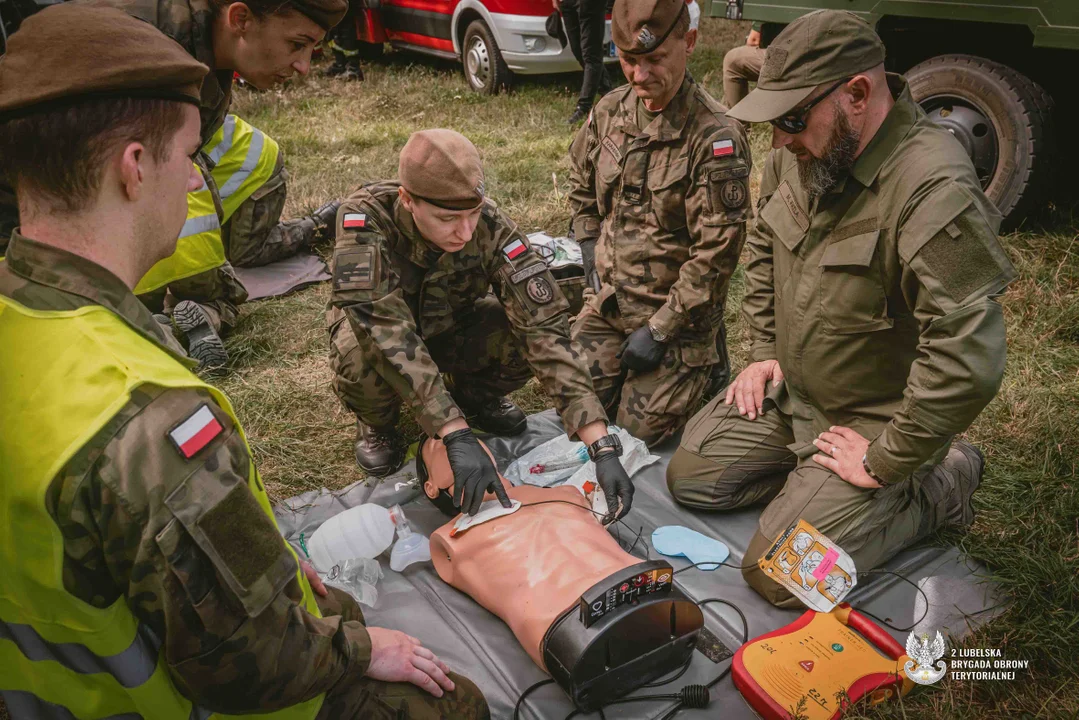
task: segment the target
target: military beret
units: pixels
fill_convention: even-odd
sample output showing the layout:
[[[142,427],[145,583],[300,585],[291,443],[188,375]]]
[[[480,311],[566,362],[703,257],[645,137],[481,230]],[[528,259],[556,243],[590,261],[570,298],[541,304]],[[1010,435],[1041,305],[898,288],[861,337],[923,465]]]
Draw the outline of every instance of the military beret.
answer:
[[[413,133],[402,150],[399,162],[399,179],[404,189],[414,196],[443,208],[453,210],[468,210],[478,207],[484,200],[484,172],[479,154],[472,142],[458,132],[446,129],[432,129]]]
[[[688,12],[685,0],[616,0],[612,13],[612,40],[623,53],[644,54],[651,52],[660,46],[673,31],[684,13]]]
[[[290,5],[328,31],[339,23],[343,18],[348,9],[348,0],[291,0]]]
[[[837,10],[819,10],[800,17],[788,25],[768,46],[756,88],[727,112],[728,116],[747,122],[762,122],[772,120],[788,113],[811,94],[817,86],[853,76],[882,64],[885,59],[885,45],[871,26],[852,12]]]
[[[209,69],[189,55],[180,45],[149,24],[114,8],[73,3],[63,3],[48,7],[26,19],[9,40],[6,54],[0,58],[0,119],[6,119],[100,97],[163,99],[199,105],[201,83]]]

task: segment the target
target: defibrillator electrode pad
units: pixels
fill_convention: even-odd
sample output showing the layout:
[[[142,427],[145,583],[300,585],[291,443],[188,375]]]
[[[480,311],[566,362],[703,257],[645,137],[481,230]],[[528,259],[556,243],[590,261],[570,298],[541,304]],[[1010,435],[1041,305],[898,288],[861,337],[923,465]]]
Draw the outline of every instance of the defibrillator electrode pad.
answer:
[[[769,577],[787,589],[808,607],[819,612],[827,613],[834,609],[857,583],[855,566],[850,556],[825,536],[803,520],[799,520],[785,531],[758,562],[759,567]]]

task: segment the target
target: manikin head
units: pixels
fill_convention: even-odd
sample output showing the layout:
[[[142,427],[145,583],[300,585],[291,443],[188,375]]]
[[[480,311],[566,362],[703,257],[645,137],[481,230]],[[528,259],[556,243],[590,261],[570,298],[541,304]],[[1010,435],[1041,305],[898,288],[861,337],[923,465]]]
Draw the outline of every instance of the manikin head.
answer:
[[[29,236],[96,259],[107,255],[119,261],[112,270],[133,286],[145,271],[172,253],[187,213],[187,193],[198,188],[203,180],[191,159],[200,148],[198,90],[207,68],[190,57],[181,47],[148,24],[110,8],[62,4],[51,7],[28,19],[11,39],[0,73],[5,96],[0,103],[0,154],[18,199],[23,232]],[[108,247],[84,247],[103,224],[110,228]],[[93,89],[100,97],[86,98],[87,89]]]
[[[425,494],[440,511],[451,517],[458,515],[460,510],[453,504],[454,477],[445,446],[441,440],[427,438],[420,443],[416,460],[417,472]],[[491,459],[492,464],[497,468],[497,462],[485,444],[480,440],[480,444]],[[499,475],[500,479],[508,489],[512,485]],[[489,492],[486,497],[495,497]]]
[[[347,9],[347,0],[249,0],[245,2],[232,2],[228,0],[211,0],[214,11],[213,30],[213,44],[217,70],[233,70],[256,88],[266,89],[291,79],[294,74],[306,75],[309,71],[313,49],[324,37],[327,31],[340,21]]]
[[[612,38],[619,51],[619,58],[624,75],[638,97],[644,101],[649,110],[656,111],[664,109],[681,87],[686,73],[687,58],[694,50],[697,38],[697,30],[691,31],[689,11],[684,0],[618,0],[612,12]]]
[[[460,252],[471,239],[480,220],[484,200],[485,186],[482,162],[475,146],[461,134],[447,129],[433,129],[413,133],[401,152],[399,164],[399,195],[402,206],[411,214],[417,229],[426,240],[445,252]]]
[[[747,122],[771,122],[773,126],[773,149],[787,149],[796,156],[801,184],[810,196],[819,196],[834,188],[848,172],[893,105],[884,67],[885,49],[872,27],[850,12],[823,10],[805,15],[788,25],[768,47],[757,88],[728,112],[728,116]]]

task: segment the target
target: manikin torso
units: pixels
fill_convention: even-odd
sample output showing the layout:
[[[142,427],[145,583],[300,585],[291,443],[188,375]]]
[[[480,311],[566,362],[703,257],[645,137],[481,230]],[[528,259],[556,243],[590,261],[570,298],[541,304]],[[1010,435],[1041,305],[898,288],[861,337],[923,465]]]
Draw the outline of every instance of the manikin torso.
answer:
[[[510,498],[523,504],[518,512],[475,526],[450,538],[455,519],[435,531],[431,537],[431,554],[436,571],[445,582],[465,593],[506,622],[529,655],[542,669],[542,641],[551,624],[591,586],[641,561],[623,551],[590,510],[587,499],[573,487],[542,488],[529,486],[515,487],[501,477]],[[441,489],[452,489],[453,477],[443,443],[428,439],[420,450],[430,475],[424,487],[429,497],[435,497]]]

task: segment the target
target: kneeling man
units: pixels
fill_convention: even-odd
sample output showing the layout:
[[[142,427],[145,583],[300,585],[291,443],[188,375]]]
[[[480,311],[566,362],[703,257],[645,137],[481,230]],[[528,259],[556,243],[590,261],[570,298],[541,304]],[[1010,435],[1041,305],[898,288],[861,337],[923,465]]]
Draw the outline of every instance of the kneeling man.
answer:
[[[402,400],[408,403],[425,433],[445,440],[457,483],[464,492],[462,510],[475,514],[485,489],[501,489],[494,466],[472,436],[471,424],[494,434],[513,435],[525,430],[525,414],[504,396],[524,385],[534,372],[558,409],[568,434],[585,442],[597,464],[597,476],[613,513],[620,501],[622,515],[629,510],[633,490],[620,463],[607,460],[620,449],[616,437],[608,435],[604,410],[595,394],[579,347],[569,339],[568,304],[543,261],[510,219],[485,198],[483,169],[477,150],[467,138],[451,130],[437,129],[414,133],[401,152],[398,181],[367,185],[343,202],[339,211],[331,304],[328,316],[335,392],[359,420],[356,454],[358,465],[373,475],[386,475],[401,466],[405,451],[395,428]]]
[[[1016,275],[997,239],[1000,216],[985,196],[968,157],[952,136],[926,119],[903,78],[884,72],[884,47],[872,29],[852,13],[821,10],[794,21],[769,46],[758,87],[727,114],[744,121],[773,123],[773,149],[764,167],[757,225],[749,235],[744,310],[752,338],[751,363],[728,389],[691,420],[668,470],[668,486],[678,502],[699,509],[731,509],[766,500],[759,528],[746,553],[746,580],[772,603],[786,607],[797,601],[758,570],[754,562],[791,523],[803,518],[850,553],[860,571],[876,567],[913,542],[944,526],[967,527],[974,521],[971,499],[980,481],[984,461],[978,450],[954,437],[965,431],[997,392],[1003,375],[1006,349],[1003,313],[996,299]]]

